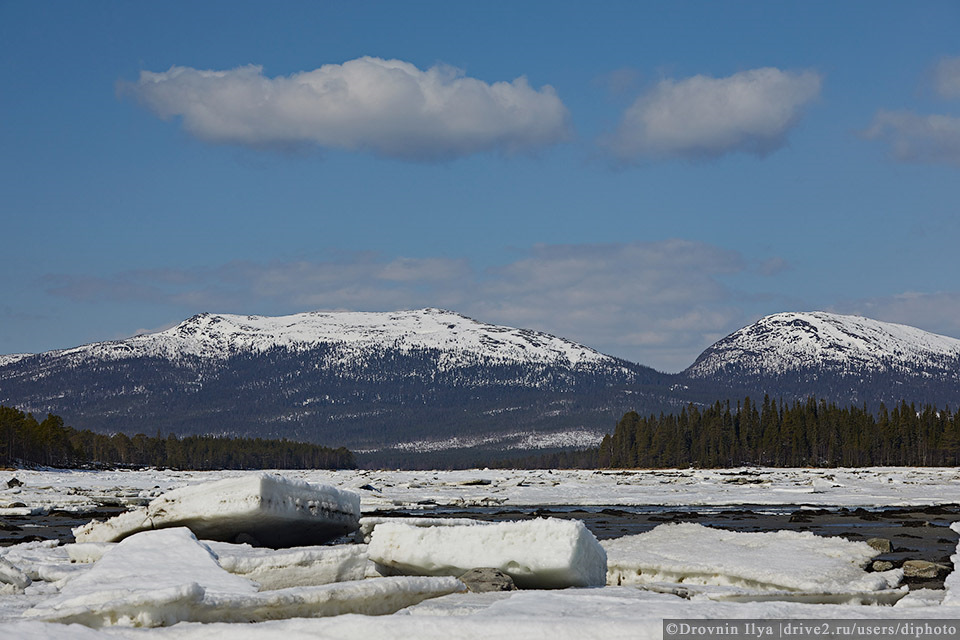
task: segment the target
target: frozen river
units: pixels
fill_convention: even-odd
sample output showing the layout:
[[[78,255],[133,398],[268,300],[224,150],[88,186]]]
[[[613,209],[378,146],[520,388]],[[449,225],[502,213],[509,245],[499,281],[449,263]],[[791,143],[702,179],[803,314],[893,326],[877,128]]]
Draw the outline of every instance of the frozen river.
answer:
[[[822,537],[840,533],[853,540],[881,536],[935,561],[952,552],[957,536],[948,526],[960,518],[960,470],[953,468],[777,469],[746,468],[733,470],[545,471],[473,470],[451,471],[284,471],[284,477],[351,490],[360,495],[363,514],[382,516],[396,514],[500,520],[529,519],[538,516],[582,519],[600,540],[648,532],[660,523],[691,522],[740,531],[810,531]],[[0,588],[0,637],[84,638],[88,637],[253,638],[293,637],[384,638],[536,637],[577,638],[660,638],[664,618],[765,618],[960,619],[960,596],[953,600],[940,577],[935,589],[915,588],[893,606],[810,604],[797,597],[759,601],[740,595],[735,598],[710,581],[693,589],[643,585],[561,590],[524,590],[505,593],[457,593],[429,599],[386,616],[351,614],[322,618],[293,617],[253,624],[184,622],[150,630],[111,625],[100,629],[38,621],[25,613],[56,595],[70,580],[88,569],[68,562],[60,544],[33,542],[0,548],[0,557],[51,567],[49,580],[37,581],[25,590]],[[0,471],[0,541],[7,545],[25,539],[64,537],[65,527],[141,505],[170,490],[214,479],[241,476],[245,472],[111,471]],[[725,580],[723,572],[766,562],[762,557],[744,558],[716,558],[719,584]],[[695,527],[682,544],[691,557],[707,556],[725,547],[698,546]],[[55,520],[62,524],[56,532],[46,526]]]

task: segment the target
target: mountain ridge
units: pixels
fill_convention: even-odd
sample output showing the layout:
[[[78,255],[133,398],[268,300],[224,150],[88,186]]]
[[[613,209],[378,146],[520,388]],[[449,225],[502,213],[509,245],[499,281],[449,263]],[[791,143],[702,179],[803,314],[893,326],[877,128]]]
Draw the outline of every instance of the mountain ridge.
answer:
[[[901,325],[824,312],[790,312],[768,315],[713,344],[685,371],[670,375],[543,332],[483,323],[451,311],[431,308],[396,312],[310,312],[279,317],[202,313],[163,331],[43,353],[0,356],[0,402],[34,412],[59,414],[76,427],[103,431],[196,433],[292,438],[377,452],[427,442],[454,442],[465,451],[529,441],[531,450],[543,443],[572,441],[570,434],[608,432],[627,410],[643,413],[676,412],[681,406],[770,395],[788,400],[813,396],[842,404],[910,401],[953,406],[960,404],[960,340]]]
[[[863,317],[820,312],[786,312],[770,315],[736,331],[707,348],[681,376],[690,381],[708,382],[716,387],[745,390],[755,395],[766,394],[788,398],[801,398],[812,395],[843,404],[893,404],[903,400],[955,407],[960,399],[960,340],[928,332],[906,325],[878,321]]]
[[[651,407],[670,402],[663,394],[668,376],[546,333],[483,323],[449,311],[430,308],[386,313],[314,312],[277,317],[200,313],[167,330],[126,339],[25,356],[0,366],[0,402],[38,413],[56,413],[75,426],[102,431],[199,433],[290,438],[367,450],[380,450],[393,444],[437,439],[485,444],[515,440],[516,433],[575,433],[580,429],[602,434],[642,396]],[[560,441],[545,434],[544,441]]]
[[[261,352],[274,348],[305,350],[319,343],[341,344],[346,352],[356,354],[365,347],[388,346],[407,352],[418,349],[437,349],[466,354],[506,363],[536,362],[546,364],[567,363],[571,365],[609,363],[619,360],[569,340],[538,331],[483,323],[454,312],[435,308],[389,312],[326,312],[316,311],[280,316],[271,316],[204,313],[197,314],[168,329],[120,340],[105,341],[37,354],[16,354],[16,359],[37,355],[114,358],[195,356],[222,359],[243,351]],[[441,366],[456,366],[463,363],[452,357],[440,362]]]
[[[960,357],[960,340],[936,334],[903,324],[881,322],[860,316],[835,314],[824,312],[785,312],[769,315],[732,333],[705,350],[685,372],[694,377],[707,377],[730,363],[762,373],[777,374],[815,364],[853,365],[881,371],[890,368],[900,368],[938,366],[944,364],[944,358],[953,359]]]

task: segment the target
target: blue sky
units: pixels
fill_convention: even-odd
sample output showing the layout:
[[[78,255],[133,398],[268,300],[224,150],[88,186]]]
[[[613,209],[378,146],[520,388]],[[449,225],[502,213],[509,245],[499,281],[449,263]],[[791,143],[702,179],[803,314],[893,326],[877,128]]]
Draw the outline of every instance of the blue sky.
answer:
[[[449,308],[485,321],[546,330],[663,370],[680,371],[713,341],[769,312],[810,310],[856,313],[960,337],[960,211],[960,5],[955,2],[742,2],[555,2],[261,3],[0,2],[0,211],[4,257],[0,271],[0,353],[35,352],[164,328],[200,311],[276,315],[317,309],[388,310],[429,306]]]

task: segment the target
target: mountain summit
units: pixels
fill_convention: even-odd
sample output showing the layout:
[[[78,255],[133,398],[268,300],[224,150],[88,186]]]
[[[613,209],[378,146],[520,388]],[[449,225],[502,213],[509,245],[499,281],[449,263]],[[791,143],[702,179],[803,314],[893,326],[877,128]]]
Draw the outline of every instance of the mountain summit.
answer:
[[[420,350],[435,350],[444,354],[437,364],[444,369],[475,364],[479,361],[516,364],[547,364],[573,367],[617,363],[616,359],[565,339],[541,332],[482,323],[451,311],[427,308],[418,310],[390,312],[311,312],[277,317],[203,313],[194,316],[167,330],[118,341],[96,343],[54,353],[73,358],[127,359],[139,357],[224,359],[244,353],[261,353],[274,349],[307,351],[321,345],[336,345],[341,357],[346,360],[362,359],[370,349],[390,348],[406,354]]]
[[[767,316],[711,345],[682,375],[689,378],[742,388],[759,388],[772,394],[791,396],[807,394],[856,401],[877,397],[895,402],[905,399],[919,401],[943,397],[941,390],[948,389],[955,398],[960,371],[960,340],[935,334],[904,325],[881,322],[862,317],[819,312],[781,313]]]
[[[669,376],[543,332],[482,323],[450,311],[431,308],[383,313],[313,312],[277,317],[200,313],[165,331],[45,353],[0,358],[0,402],[39,414],[56,413],[76,428],[129,433],[203,433],[287,438],[367,450],[382,450],[397,445],[420,451],[448,441],[465,450],[475,445],[539,447],[544,443],[595,442],[627,411],[639,405],[662,409],[669,389]]]
[[[17,354],[0,358],[0,403],[39,414],[58,413],[72,426],[106,432],[208,434],[283,437],[372,452],[459,451],[460,462],[481,459],[484,451],[595,443],[630,409],[642,414],[677,411],[687,403],[712,404],[718,400],[771,397],[788,401],[814,396],[840,405],[915,402],[955,408],[960,402],[960,341],[906,326],[823,312],[774,314],[737,331],[708,348],[686,371],[670,376],[546,333],[483,323],[447,310],[422,309],[384,313],[314,312],[277,317],[202,313],[164,331],[41,354]],[[381,458],[382,464],[403,464],[399,458]]]

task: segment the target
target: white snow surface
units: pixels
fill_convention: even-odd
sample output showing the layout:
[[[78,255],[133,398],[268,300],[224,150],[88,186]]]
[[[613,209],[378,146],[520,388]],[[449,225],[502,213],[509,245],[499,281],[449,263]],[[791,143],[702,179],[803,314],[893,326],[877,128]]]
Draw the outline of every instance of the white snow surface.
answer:
[[[0,355],[0,367],[2,367],[16,362],[32,355],[27,353],[20,353],[14,354]]]
[[[403,451],[426,452],[454,450],[496,444],[502,450],[560,448],[586,448],[599,445],[606,432],[583,429],[569,429],[559,431],[547,432],[519,431],[481,435],[459,436],[402,442],[386,445],[380,448],[354,449],[354,453],[366,453],[382,451]]]
[[[595,537],[581,521],[544,518],[534,520],[492,523],[484,526],[468,526],[460,525],[433,527],[414,526],[402,523],[382,522],[373,531],[368,551],[371,561],[405,574],[459,576],[473,568],[490,567],[498,569],[511,576],[518,586],[530,588],[555,588],[601,586],[605,583],[607,562],[605,552]]]
[[[490,524],[489,522],[467,518],[408,517],[386,517],[368,516],[360,519],[360,527],[358,534],[367,545],[370,541],[373,533],[377,526],[386,522],[401,524],[417,527],[462,526],[473,526]]]
[[[960,542],[957,549],[950,559],[956,569],[946,577],[944,586],[946,591],[944,600],[944,604],[948,604],[960,606],[960,571],[955,570],[960,566]],[[960,535],[960,522],[951,523],[951,529]]]
[[[232,541],[241,533],[252,537],[262,544],[286,546],[307,541],[320,542],[357,529],[360,512],[360,499],[356,493],[327,485],[315,485],[267,473],[254,473],[176,489],[154,498],[147,506],[127,512],[103,522],[92,522],[74,530],[77,542],[113,542],[139,531],[169,527],[186,526],[202,538]]]
[[[864,542],[854,542],[838,537],[821,537],[808,532],[783,531],[769,532],[740,532],[707,527],[693,523],[662,524],[645,533],[602,541],[608,560],[607,583],[613,585],[648,584],[657,582],[730,587],[757,593],[784,591],[826,594],[847,594],[896,588],[904,574],[898,569],[883,572],[867,573],[863,568],[878,552]]]
[[[952,606],[889,607],[797,604],[785,602],[741,603],[697,601],[625,587],[607,587],[602,589],[580,589],[513,592],[504,597],[489,598],[490,594],[467,594],[468,601],[478,603],[478,608],[465,615],[456,615],[437,606],[447,599],[465,600],[460,594],[438,598],[389,616],[346,615],[316,619],[293,619],[252,624],[182,623],[168,628],[144,629],[113,628],[96,631],[77,625],[69,626],[17,621],[0,627],[10,637],[43,640],[82,640],[104,638],[175,640],[313,640],[320,637],[344,640],[396,639],[439,640],[514,640],[518,638],[549,638],[553,640],[661,640],[663,619],[697,619],[705,622],[729,619],[843,619],[868,624],[894,619],[920,622],[926,620],[955,621],[960,614],[960,608]],[[419,615],[405,615],[425,606],[432,612]]]
[[[274,348],[304,350],[325,343],[338,345],[340,362],[350,362],[374,348],[396,348],[405,353],[426,348],[444,351],[439,364],[444,369],[473,364],[479,359],[502,363],[526,363],[576,365],[600,363],[616,363],[615,359],[568,340],[540,332],[482,323],[450,311],[427,308],[416,310],[388,312],[310,312],[278,317],[204,313],[194,316],[167,330],[118,341],[100,342],[65,350],[51,351],[47,355],[80,359],[119,359],[150,356],[173,359],[186,356],[221,359],[243,352],[261,352]],[[23,354],[6,358],[21,359]]]
[[[733,333],[709,348],[687,372],[695,377],[709,377],[730,363],[754,373],[779,374],[810,366],[854,367],[877,371],[896,369],[933,368],[955,373],[956,358],[960,358],[960,340],[924,331],[915,327],[878,321],[862,317],[821,312],[790,312],[770,315]]]

